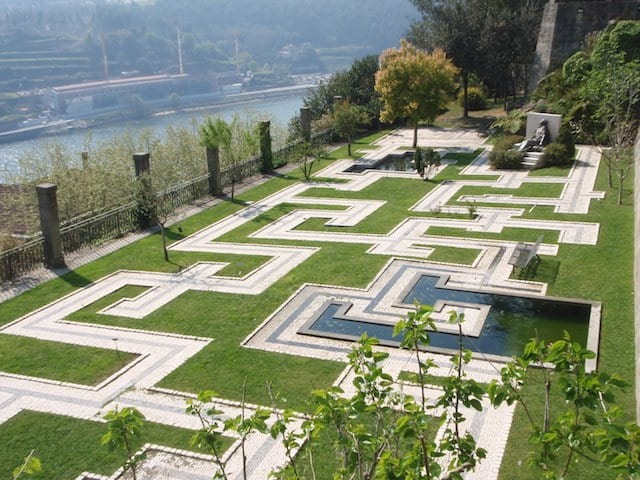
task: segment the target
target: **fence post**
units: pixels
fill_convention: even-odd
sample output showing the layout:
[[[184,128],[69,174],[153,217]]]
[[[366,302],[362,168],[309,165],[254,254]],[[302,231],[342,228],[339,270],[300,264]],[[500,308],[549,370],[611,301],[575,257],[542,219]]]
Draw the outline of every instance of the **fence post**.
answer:
[[[60,231],[60,224],[57,200],[57,185],[46,183],[36,185],[41,228],[44,239],[44,248],[45,264],[50,268],[57,268],[64,267],[65,263],[62,248],[62,243]]]
[[[302,137],[303,141],[308,142],[311,140],[311,110],[307,107],[301,107],[300,110],[300,121],[302,133]]]
[[[220,164],[219,147],[215,146],[216,147],[207,147],[206,150],[207,165],[209,176],[209,195],[219,196],[223,193]]]
[[[136,208],[137,222],[140,229],[146,229],[155,223],[156,214],[155,210],[156,208],[154,195],[151,184],[150,163],[150,154],[145,152],[132,154],[135,168],[136,180]]]
[[[260,148],[262,160],[262,173],[268,173],[272,171],[274,167],[273,165],[272,146],[271,138],[270,133],[270,121],[262,121],[259,126],[260,138]]]
[[[89,164],[89,152],[87,151],[82,151],[80,153],[82,165],[82,169],[85,170],[88,168]]]

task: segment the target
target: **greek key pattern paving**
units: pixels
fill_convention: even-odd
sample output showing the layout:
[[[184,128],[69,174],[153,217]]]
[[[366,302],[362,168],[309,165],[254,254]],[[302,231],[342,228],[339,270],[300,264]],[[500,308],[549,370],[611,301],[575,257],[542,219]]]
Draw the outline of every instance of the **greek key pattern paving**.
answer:
[[[538,206],[550,206],[558,213],[588,214],[590,203],[604,196],[593,190],[600,158],[592,149],[579,147],[577,161],[567,177],[534,177],[523,171],[490,171],[486,151],[461,172],[461,180],[443,182],[411,207],[406,219],[386,234],[361,234],[349,232],[304,230],[305,221],[321,217],[331,227],[353,227],[385,205],[385,200],[363,200],[311,197],[304,194],[311,188],[320,187],[357,192],[384,177],[415,179],[417,174],[371,170],[360,173],[346,172],[354,160],[339,160],[316,174],[316,178],[335,180],[295,184],[263,199],[170,246],[176,251],[265,256],[270,259],[241,278],[218,275],[226,263],[200,262],[176,274],[132,271],[117,271],[1,328],[0,333],[136,353],[136,360],[97,386],[79,385],[0,372],[0,423],[27,409],[100,421],[101,416],[115,405],[137,407],[152,421],[195,429],[194,419],[183,413],[186,393],[161,391],[153,386],[215,339],[136,330],[136,322],[190,290],[250,295],[258,295],[317,252],[323,242],[357,243],[369,246],[367,253],[391,258],[366,289],[348,289],[323,285],[301,285],[299,290],[245,340],[245,347],[343,361],[349,349],[348,342],[299,335],[296,330],[324,301],[337,299],[351,303],[355,312],[376,317],[385,323],[406,314],[406,308],[397,306],[397,296],[417,274],[445,275],[449,285],[499,292],[521,292],[531,295],[545,295],[545,284],[511,278],[512,268],[507,262],[517,242],[474,238],[481,233],[500,233],[506,228],[524,228],[557,233],[557,238],[544,239],[539,254],[556,256],[559,244],[596,245],[599,225],[587,222],[533,221],[522,217],[525,212]],[[497,411],[487,407],[484,412],[469,412],[468,426],[491,455],[480,468],[465,478],[496,478],[514,409],[506,407]],[[68,321],[69,315],[128,285],[146,287],[136,298],[125,298],[105,307],[100,313],[131,318],[131,328],[116,328]],[[252,239],[306,242],[313,246],[288,246],[259,243],[229,243],[216,240],[283,203],[297,208],[250,235]],[[285,460],[281,445],[266,435],[253,435],[250,479],[264,479],[270,470]],[[483,138],[461,131],[436,131],[420,130],[419,145],[437,147],[442,151],[472,151],[481,145]],[[517,188],[528,183],[562,184],[562,194],[557,198],[526,198],[500,193],[477,196],[459,196],[460,189],[469,185],[498,189]],[[375,149],[367,150],[359,163],[374,163],[388,154],[401,154],[410,142],[411,130],[399,130],[380,139]],[[473,249],[480,252],[470,265],[451,265],[429,261],[430,254],[439,246]],[[389,348],[388,369],[412,370],[415,360],[408,353]],[[485,382],[496,376],[494,367],[475,359],[467,373]],[[467,207],[450,204],[455,201],[491,204],[496,207],[476,207],[474,218],[447,218],[447,214],[467,214]],[[465,235],[452,237],[430,234],[430,229],[440,227],[456,229]],[[225,416],[235,416],[239,405],[219,400]],[[232,447],[229,464],[239,476],[240,454]],[[446,357],[434,356],[446,375],[449,362]],[[202,478],[210,464],[206,468],[194,466],[193,478]],[[443,216],[412,216],[412,212],[437,212]],[[336,381],[348,389],[348,371]],[[441,321],[452,305],[440,305]],[[156,460],[170,471],[173,460]],[[281,319],[295,315],[297,321],[286,324]],[[164,452],[155,459],[180,455]],[[450,164],[445,160],[440,170]]]

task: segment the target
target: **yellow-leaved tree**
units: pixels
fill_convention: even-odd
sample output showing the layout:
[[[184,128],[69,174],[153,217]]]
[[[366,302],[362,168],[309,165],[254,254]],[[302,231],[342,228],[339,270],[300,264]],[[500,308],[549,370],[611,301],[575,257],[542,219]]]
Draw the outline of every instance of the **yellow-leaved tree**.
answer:
[[[419,122],[423,121],[429,123],[433,122],[438,113],[450,102],[454,89],[454,79],[458,70],[442,50],[436,48],[431,54],[417,48],[403,38],[399,49],[392,48],[383,52],[380,58],[380,67],[376,75],[375,89],[381,96],[384,105],[380,115],[381,122],[392,122],[398,119],[406,119],[414,129],[413,147],[417,147],[417,130]]]

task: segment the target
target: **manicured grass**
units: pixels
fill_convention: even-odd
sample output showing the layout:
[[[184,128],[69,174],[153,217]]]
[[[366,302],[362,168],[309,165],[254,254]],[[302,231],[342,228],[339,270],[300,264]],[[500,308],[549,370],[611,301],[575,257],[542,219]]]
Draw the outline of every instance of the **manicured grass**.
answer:
[[[564,184],[536,183],[523,183],[518,189],[500,188],[493,188],[470,186],[465,186],[460,189],[457,196],[467,195],[481,195],[487,193],[495,195],[511,195],[514,197],[531,197],[560,198],[564,187]]]
[[[100,438],[106,431],[106,425],[102,423],[30,411],[24,411],[2,424],[2,448],[0,452],[0,478],[9,479],[14,468],[22,464],[24,458],[33,450],[42,463],[43,472],[26,478],[53,480],[63,480],[74,479],[84,471],[89,471],[103,475],[111,475],[122,463],[124,456],[119,452],[111,452],[105,447],[100,445]],[[190,450],[189,441],[194,432],[189,430],[153,423],[145,423],[141,440],[134,440],[133,448],[137,449],[147,442],[174,448]],[[224,439],[224,449],[228,448],[232,443],[232,439]]]
[[[430,374],[424,374],[424,381],[426,385],[440,386],[444,386],[447,382],[448,377],[439,376]],[[408,371],[401,371],[398,376],[398,380],[404,381],[412,383],[419,384],[419,378],[417,373]],[[485,389],[489,384],[478,382]]]
[[[529,172],[529,176],[534,177],[567,177],[571,170],[569,167],[545,167],[540,169],[534,170]]]
[[[125,352],[56,342],[46,341],[33,338],[10,335],[0,335],[0,371],[86,385],[96,385],[135,359],[137,355]]]
[[[429,261],[467,265],[471,265],[480,253],[481,250],[451,247],[436,246],[434,251],[428,258]]]
[[[491,239],[500,240],[530,242],[535,242],[540,235],[544,236],[543,241],[550,243],[557,241],[558,235],[558,231],[552,231],[517,228],[504,228],[501,233],[485,232],[469,232],[462,228],[433,226],[428,229],[426,233],[430,235],[447,236],[465,238]]]
[[[467,166],[481,154],[485,149],[483,148],[479,148],[471,152],[448,152],[442,159],[449,160],[456,160],[456,166]]]

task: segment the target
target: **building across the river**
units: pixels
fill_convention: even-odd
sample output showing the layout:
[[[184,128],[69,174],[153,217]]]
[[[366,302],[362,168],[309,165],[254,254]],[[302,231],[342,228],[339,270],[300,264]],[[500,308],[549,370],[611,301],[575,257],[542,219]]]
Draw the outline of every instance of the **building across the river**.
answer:
[[[51,87],[43,94],[43,101],[49,109],[57,114],[80,117],[112,110],[134,109],[139,107],[145,103],[179,101],[184,97],[200,95],[222,96],[221,85],[237,82],[237,74],[233,73],[222,78],[218,75],[210,74],[195,75],[183,74],[173,75],[169,74],[129,77],[122,77],[100,81]]]

